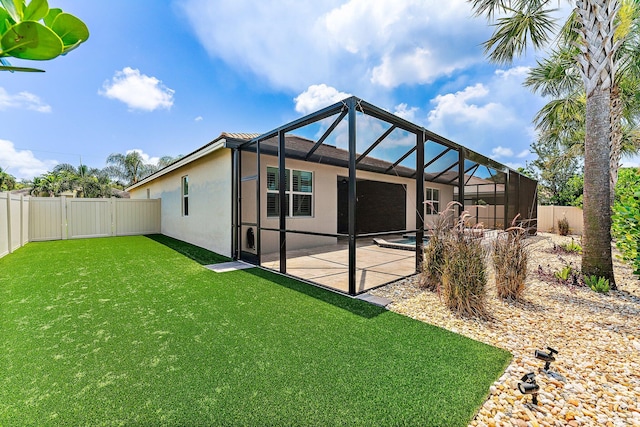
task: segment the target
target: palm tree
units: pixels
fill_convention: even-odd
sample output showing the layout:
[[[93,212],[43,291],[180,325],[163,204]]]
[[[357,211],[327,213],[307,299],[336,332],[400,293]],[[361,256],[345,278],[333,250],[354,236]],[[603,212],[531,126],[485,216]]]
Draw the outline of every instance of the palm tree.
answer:
[[[179,160],[183,157],[183,155],[179,155],[175,157],[169,156],[164,156],[159,159],[157,163],[156,168],[158,170],[163,168]]]
[[[86,165],[81,164],[77,168],[72,165],[67,163],[55,165],[52,173],[58,175],[61,181],[61,191],[73,190],[78,192],[78,197],[92,198],[107,197],[111,197],[111,181],[107,172],[97,168],[92,168]]]
[[[611,248],[611,225],[609,175],[611,134],[610,129],[611,110],[610,105],[611,91],[617,67],[616,52],[620,44],[614,41],[614,21],[620,7],[620,0],[576,0],[576,6],[579,28],[576,46],[579,50],[576,58],[585,91],[585,109],[584,190],[583,213],[584,227],[582,265],[582,274],[606,277],[615,289]],[[484,45],[490,60],[500,63],[508,63],[524,52],[530,43],[536,50],[546,47],[555,35],[557,29],[553,17],[555,1],[547,0],[468,0],[477,15],[483,15],[492,21],[499,12],[507,16],[497,18],[494,34]]]
[[[586,105],[586,99],[576,60],[579,51],[575,46],[578,24],[577,15],[572,13],[560,34],[558,48],[531,70],[525,82],[533,91],[544,96],[550,96],[554,99],[543,107],[534,119],[540,136],[539,141],[544,144],[557,143],[566,147],[568,156],[582,156],[584,152],[584,121]],[[619,23],[615,35],[615,40],[621,42],[617,54],[618,62],[622,65],[617,68],[611,94],[610,203],[613,203],[621,155],[632,155],[640,152],[640,134],[637,121],[640,110],[640,104],[636,89],[639,83],[640,73],[640,49],[638,49],[638,39],[640,35],[640,4],[633,0],[623,0],[617,17]]]
[[[105,169],[108,174],[114,178],[123,180],[128,185],[132,185],[136,183],[141,179],[153,172],[153,166],[151,165],[145,164],[139,151],[132,151],[126,154],[114,153],[108,156],[106,162],[109,166]]]

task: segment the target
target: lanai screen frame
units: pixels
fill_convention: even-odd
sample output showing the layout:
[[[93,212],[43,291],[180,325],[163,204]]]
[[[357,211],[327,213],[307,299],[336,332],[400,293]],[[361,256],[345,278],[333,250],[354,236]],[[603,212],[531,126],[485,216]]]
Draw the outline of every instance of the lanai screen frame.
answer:
[[[393,163],[391,170],[415,152],[416,156],[415,174],[416,190],[415,207],[424,206],[425,169],[435,158],[430,159],[425,164],[425,143],[432,141],[458,153],[458,175],[456,181],[458,201],[461,205],[458,214],[463,209],[465,197],[465,159],[505,174],[508,189],[509,176],[515,174],[520,177],[519,173],[497,162],[380,108],[359,98],[352,96],[325,108],[272,130],[250,140],[227,139],[226,147],[233,149],[232,165],[233,185],[233,224],[232,251],[234,260],[242,257],[241,243],[242,225],[256,226],[256,232],[257,264],[261,265],[261,248],[260,243],[262,231],[279,232],[279,272],[287,275],[287,233],[312,235],[326,237],[348,237],[348,294],[354,296],[367,290],[356,292],[356,238],[371,237],[392,234],[388,232],[360,234],[356,234],[356,175],[357,163],[364,158],[396,128],[415,135],[415,145]],[[314,152],[331,134],[342,120],[347,116],[348,128],[348,234],[324,233],[286,229],[286,209],[279,209],[278,228],[261,227],[261,208],[260,204],[261,188],[261,143],[276,136],[278,140],[277,150],[279,182],[284,183],[286,171],[286,134],[295,130],[336,115],[338,117],[307,154],[305,160],[311,157]],[[242,215],[241,173],[241,151],[256,151],[256,205],[257,215],[255,224],[243,224],[241,219]],[[357,112],[370,116],[391,125],[389,129],[360,155],[356,151],[356,130]],[[424,219],[424,209],[416,209],[416,232],[415,273],[422,271],[425,226]],[[278,192],[279,204],[282,208],[286,203],[286,190],[284,185],[280,185]],[[508,200],[504,202],[504,219],[510,213]],[[505,191],[505,199],[509,199],[509,191]]]

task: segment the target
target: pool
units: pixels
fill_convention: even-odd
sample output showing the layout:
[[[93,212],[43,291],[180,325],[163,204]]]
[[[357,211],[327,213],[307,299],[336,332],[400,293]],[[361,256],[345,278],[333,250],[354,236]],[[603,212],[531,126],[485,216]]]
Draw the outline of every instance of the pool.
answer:
[[[414,237],[405,237],[398,239],[388,240],[389,243],[403,244],[408,245],[415,245],[416,243],[416,238]]]
[[[401,238],[386,240],[381,238],[377,238],[373,239],[374,243],[380,247],[395,249],[409,250],[416,251],[416,236],[404,236]],[[430,238],[426,237],[424,239],[424,244]]]

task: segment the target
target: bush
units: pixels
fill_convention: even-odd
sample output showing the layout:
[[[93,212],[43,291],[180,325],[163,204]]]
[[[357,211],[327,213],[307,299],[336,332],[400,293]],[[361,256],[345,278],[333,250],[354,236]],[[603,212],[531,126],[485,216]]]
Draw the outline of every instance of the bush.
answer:
[[[442,297],[447,307],[458,314],[483,317],[485,313],[486,279],[485,262],[485,253],[479,240],[459,240],[451,239],[447,244],[446,255],[442,275]]]
[[[561,269],[553,273],[555,277],[558,281],[563,282],[567,282],[572,278],[575,273],[574,268],[570,265],[566,265]]]
[[[570,243],[561,244],[560,246],[564,252],[569,253],[580,253],[582,252],[582,248],[580,244],[576,243],[573,238],[572,238]]]
[[[640,170],[626,170],[624,174],[621,171],[620,179],[616,188],[616,192],[617,200],[613,208],[614,214],[612,217],[612,233],[616,240],[616,245],[620,251],[623,259],[631,262],[634,269],[634,274],[640,275]]]
[[[558,229],[559,235],[564,236],[568,235],[569,233],[569,223],[565,216],[562,219],[558,220]]]
[[[467,230],[464,225],[469,213],[464,212],[459,218],[456,225],[445,242],[445,258],[442,273],[442,284],[441,295],[447,307],[458,314],[482,317],[486,317],[485,303],[487,278],[485,264],[485,251],[481,244],[482,233],[478,233],[476,229],[472,230]]]
[[[512,227],[495,239],[493,245],[493,263],[495,271],[495,276],[497,293],[500,298],[516,300],[520,298],[524,292],[527,273],[527,268],[528,254],[525,241],[526,233],[525,229],[518,227]]]
[[[450,202],[443,211],[439,212],[438,215],[430,225],[429,230],[429,240],[424,249],[424,254],[423,271],[419,278],[419,285],[424,288],[434,291],[440,290],[442,272],[445,256],[445,241],[449,233],[453,220],[455,202]]]
[[[591,276],[585,276],[584,279],[585,284],[594,291],[600,293],[608,293],[610,287],[609,280],[604,277],[600,277],[593,275]]]
[[[424,250],[424,265],[422,274],[420,276],[420,286],[428,289],[432,291],[439,291],[441,281],[442,269],[445,257],[445,246],[443,238],[440,236],[435,235],[430,238]]]

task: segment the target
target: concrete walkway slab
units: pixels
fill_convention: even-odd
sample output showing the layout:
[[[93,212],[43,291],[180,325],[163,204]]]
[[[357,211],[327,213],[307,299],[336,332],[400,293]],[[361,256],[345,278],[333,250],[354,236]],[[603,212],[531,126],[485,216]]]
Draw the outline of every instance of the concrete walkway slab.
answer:
[[[206,265],[204,267],[217,273],[220,273],[245,269],[256,267],[255,265],[250,264],[240,261],[231,261],[233,262],[228,262],[216,264]]]

